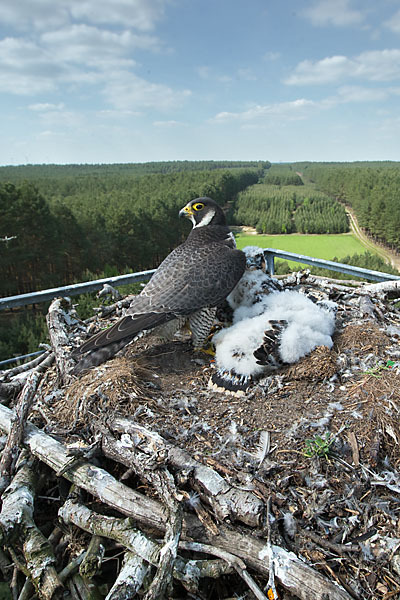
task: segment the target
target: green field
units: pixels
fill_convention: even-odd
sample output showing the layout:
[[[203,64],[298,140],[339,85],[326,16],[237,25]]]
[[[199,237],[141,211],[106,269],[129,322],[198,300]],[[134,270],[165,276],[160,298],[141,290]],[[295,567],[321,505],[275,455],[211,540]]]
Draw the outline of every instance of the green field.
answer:
[[[236,241],[238,248],[242,249],[246,246],[258,246],[264,248],[273,248],[324,259],[331,260],[335,257],[339,260],[347,256],[364,253],[368,250],[351,234],[337,234],[305,235],[301,234],[279,235],[251,235],[239,233],[236,237]]]
[[[359,240],[352,234],[330,234],[310,235],[300,234],[278,235],[253,235],[238,233],[235,237],[238,248],[242,249],[247,246],[258,246],[264,248],[272,248],[328,260],[336,259],[339,263],[347,256],[351,256],[355,254],[362,254],[368,251],[373,252],[372,250],[365,248]],[[289,268],[296,271],[303,268],[309,268],[308,265],[291,261],[285,261],[282,259],[275,259],[277,263],[285,262],[289,264]]]

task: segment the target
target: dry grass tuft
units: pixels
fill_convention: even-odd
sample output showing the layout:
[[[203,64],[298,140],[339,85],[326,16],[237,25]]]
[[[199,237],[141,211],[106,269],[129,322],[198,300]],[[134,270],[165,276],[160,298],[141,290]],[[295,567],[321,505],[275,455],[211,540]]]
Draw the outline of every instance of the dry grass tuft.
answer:
[[[338,371],[337,358],[337,354],[326,346],[318,346],[308,355],[301,359],[287,370],[286,375],[289,379],[294,380],[307,379],[305,380],[319,381],[333,376]]]
[[[97,368],[91,370],[82,376],[71,385],[64,396],[54,407],[58,422],[67,428],[78,428],[85,427],[94,417],[105,416],[111,411],[120,413],[125,415],[132,414],[140,403],[149,399],[143,382],[144,370],[131,360],[122,357],[111,360]]]

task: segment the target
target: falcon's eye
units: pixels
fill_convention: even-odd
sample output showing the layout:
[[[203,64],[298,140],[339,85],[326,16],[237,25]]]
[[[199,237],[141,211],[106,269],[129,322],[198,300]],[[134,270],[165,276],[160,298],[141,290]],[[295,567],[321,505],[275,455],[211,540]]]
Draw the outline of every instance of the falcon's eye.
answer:
[[[204,204],[199,202],[200,203],[194,203],[196,204],[192,205],[193,210],[198,211],[202,210],[204,208]]]

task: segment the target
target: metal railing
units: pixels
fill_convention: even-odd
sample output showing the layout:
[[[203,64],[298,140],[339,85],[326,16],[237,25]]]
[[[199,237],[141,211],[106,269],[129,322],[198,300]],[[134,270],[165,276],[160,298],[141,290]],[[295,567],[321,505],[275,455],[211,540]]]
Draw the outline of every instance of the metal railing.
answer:
[[[271,248],[265,248],[264,252],[266,259],[269,274],[274,274],[274,258],[281,258],[296,262],[326,269],[363,278],[369,280],[378,282],[399,280],[400,276],[395,275],[354,266],[346,264],[298,254]]]
[[[144,271],[106,278],[55,288],[24,294],[0,298],[0,310],[33,304],[37,304],[51,300],[57,297],[67,297],[96,291],[102,289],[105,284],[117,287],[136,282],[148,281],[156,269]],[[264,252],[267,264],[268,271],[272,276],[275,271],[275,258],[280,258],[329,270],[364,278],[368,280],[380,282],[400,279],[399,276],[336,262],[271,248],[265,248]]]
[[[100,290],[106,284],[117,287],[135,282],[148,281],[156,269],[145,271],[91,281],[19,295],[4,298],[0,298],[0,310],[40,303],[48,301],[58,297],[67,297]],[[400,280],[399,276],[336,262],[303,255],[271,248],[265,248],[264,252],[268,271],[272,276],[275,271],[275,257],[351,275],[378,282]],[[0,362],[0,366],[36,355],[38,352],[22,357],[16,357]]]

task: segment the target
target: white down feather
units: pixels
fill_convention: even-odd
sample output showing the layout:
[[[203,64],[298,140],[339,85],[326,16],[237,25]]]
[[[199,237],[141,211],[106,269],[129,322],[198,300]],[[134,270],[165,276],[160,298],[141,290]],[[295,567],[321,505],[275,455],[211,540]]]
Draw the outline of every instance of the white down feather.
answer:
[[[331,348],[333,344],[331,336],[335,326],[335,317],[333,312],[317,305],[304,295],[298,292],[290,290],[259,296],[255,304],[250,305],[249,298],[244,297],[242,305],[234,306],[233,325],[215,335],[213,339],[216,350],[216,367],[222,371],[227,370],[239,375],[250,376],[258,376],[264,371],[264,367],[257,364],[253,352],[261,346],[265,332],[269,327],[269,320],[284,320],[288,323],[279,339],[279,354],[282,360],[287,363],[294,363],[320,345],[325,345]],[[254,276],[258,273],[263,274],[259,271],[253,271]]]

